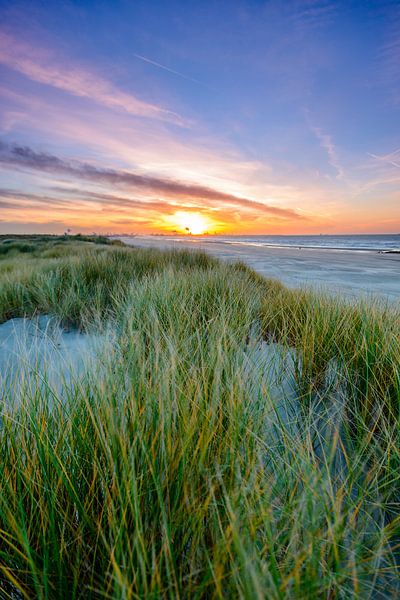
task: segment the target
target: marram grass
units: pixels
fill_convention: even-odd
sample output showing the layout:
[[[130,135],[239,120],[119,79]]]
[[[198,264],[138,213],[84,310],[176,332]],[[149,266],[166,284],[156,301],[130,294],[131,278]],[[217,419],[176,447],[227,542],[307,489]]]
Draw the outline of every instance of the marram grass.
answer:
[[[278,283],[265,280],[243,265],[224,265],[202,254],[106,247],[73,241],[7,256],[0,261],[0,319],[46,312],[58,315],[65,322],[88,330],[101,328],[109,338],[97,368],[55,397],[51,386],[28,391],[18,403],[3,401],[0,430],[0,598],[78,599],[197,599],[396,598],[399,593],[400,531],[399,508],[399,410],[400,390],[399,315],[394,308],[361,303],[350,305],[307,292],[289,291]],[[265,340],[274,344],[293,362],[297,394],[292,419],[283,418],[278,406],[290,400],[272,390],[260,359]]]

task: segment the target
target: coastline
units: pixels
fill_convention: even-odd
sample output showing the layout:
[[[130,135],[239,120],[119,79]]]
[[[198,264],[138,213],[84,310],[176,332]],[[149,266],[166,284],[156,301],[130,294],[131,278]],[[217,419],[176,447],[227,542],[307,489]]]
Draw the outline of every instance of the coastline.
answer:
[[[225,261],[243,261],[264,277],[278,279],[290,288],[308,287],[332,294],[341,294],[352,297],[375,297],[387,299],[391,301],[400,301],[400,253],[369,250],[359,250],[322,248],[270,246],[220,240],[213,238],[195,237],[134,236],[130,237],[116,237],[128,245],[139,247],[174,248],[199,249]]]

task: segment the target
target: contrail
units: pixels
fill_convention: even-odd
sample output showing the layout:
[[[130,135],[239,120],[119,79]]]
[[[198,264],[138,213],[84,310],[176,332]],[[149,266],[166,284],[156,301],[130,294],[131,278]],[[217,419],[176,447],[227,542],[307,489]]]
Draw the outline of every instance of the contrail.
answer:
[[[385,162],[394,166],[398,168],[400,168],[400,163],[399,163],[394,160],[392,160],[392,157],[397,155],[400,151],[400,149],[397,150],[387,155],[382,156],[371,153],[368,152],[367,154],[372,157],[383,162]]]
[[[187,80],[194,82],[201,85],[207,85],[194,78],[188,76],[182,73],[177,71],[157,62],[143,56],[135,53],[134,56],[139,59],[145,62],[162,69]]]

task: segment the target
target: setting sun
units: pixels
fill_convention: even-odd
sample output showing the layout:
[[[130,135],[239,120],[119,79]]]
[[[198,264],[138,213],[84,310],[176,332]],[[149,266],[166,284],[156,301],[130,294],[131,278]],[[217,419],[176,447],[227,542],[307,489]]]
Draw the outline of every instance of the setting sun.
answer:
[[[168,225],[173,227],[177,232],[186,234],[199,235],[209,232],[211,228],[215,228],[215,224],[209,219],[200,213],[192,212],[179,211],[168,217]]]

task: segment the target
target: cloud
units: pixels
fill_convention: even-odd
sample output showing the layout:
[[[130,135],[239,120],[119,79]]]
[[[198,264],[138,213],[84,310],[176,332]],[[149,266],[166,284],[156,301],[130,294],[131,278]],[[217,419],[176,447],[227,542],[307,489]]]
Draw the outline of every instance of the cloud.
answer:
[[[125,219],[120,219],[116,220],[111,220],[111,223],[118,225],[149,225],[153,224],[151,220]]]
[[[16,39],[7,33],[0,31],[0,63],[26,76],[32,80],[64,91],[75,96],[86,98],[110,108],[119,109],[136,116],[149,118],[168,122],[182,126],[187,126],[188,122],[178,114],[155,104],[149,103],[139,99],[135,95],[126,93],[118,89],[111,83],[98,75],[78,66],[66,64],[59,64],[50,53],[33,47]]]
[[[0,164],[8,165],[20,169],[36,170],[45,173],[63,175],[80,180],[84,180],[112,186],[120,186],[130,189],[138,189],[175,198],[179,197],[188,200],[198,200],[218,202],[287,219],[305,219],[306,217],[292,209],[279,207],[227,193],[209,187],[166,178],[95,166],[75,160],[67,161],[51,154],[35,151],[29,147],[9,144],[0,141]]]
[[[7,209],[11,208],[11,209],[15,208],[15,204],[9,201],[6,201],[0,200],[0,208],[5,209]]]
[[[378,62],[376,70],[375,83],[380,86],[383,86],[388,94],[391,101],[396,105],[400,104],[400,75],[399,71],[400,57],[400,10],[398,3],[394,3],[392,10],[388,11],[388,24],[385,37],[385,42],[381,47],[377,55]]]
[[[105,194],[69,188],[65,187],[53,186],[49,190],[64,194],[63,199],[57,195],[39,194],[22,192],[7,188],[0,188],[0,207],[9,209],[30,208],[34,206],[36,211],[40,206],[43,210],[49,209],[74,210],[83,205],[91,204],[102,205],[101,211],[106,211],[115,209],[140,210],[147,212],[173,212],[182,207],[162,200],[148,201],[134,199],[118,196],[111,194]],[[185,210],[199,210],[198,207],[185,207]],[[6,198],[3,202],[2,198]]]
[[[69,200],[64,200],[53,196],[41,195],[29,193],[21,192],[7,188],[0,188],[0,198],[5,198],[9,199],[11,198],[18,201],[23,201],[32,202],[36,203],[43,204],[62,205],[69,204]],[[9,208],[16,208],[15,202],[7,202],[10,204]]]
[[[53,185],[52,190],[63,193],[67,195],[72,195],[84,201],[93,202],[103,204],[109,207],[114,207],[116,206],[129,209],[134,208],[140,208],[150,210],[163,211],[169,208],[177,208],[177,206],[162,200],[142,200],[133,198],[129,198],[112,194],[108,194],[73,188],[65,188]]]
[[[295,5],[293,12],[293,17],[298,26],[305,31],[312,29],[321,29],[330,25],[335,21],[338,13],[338,6],[336,2],[332,2],[332,0],[302,0]]]
[[[337,172],[336,179],[342,179],[344,175],[344,171],[339,162],[335,145],[334,144],[330,135],[323,132],[320,128],[316,127],[312,127],[313,132],[319,141],[323,149],[327,151],[328,157],[328,162]]]

